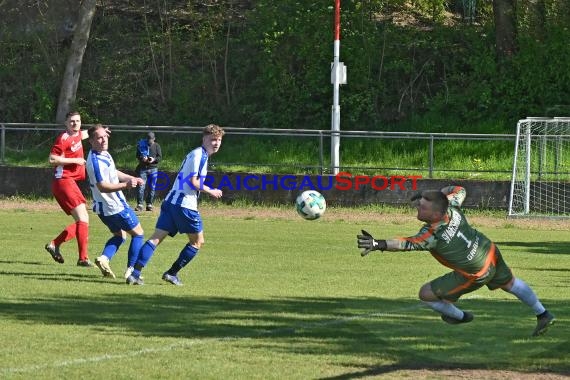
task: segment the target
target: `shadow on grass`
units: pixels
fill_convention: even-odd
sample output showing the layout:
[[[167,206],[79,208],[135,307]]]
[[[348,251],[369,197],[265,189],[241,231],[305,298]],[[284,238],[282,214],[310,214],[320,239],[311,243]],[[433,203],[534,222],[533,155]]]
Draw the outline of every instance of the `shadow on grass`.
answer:
[[[499,248],[504,247],[508,247],[512,249],[523,251],[526,253],[551,254],[570,254],[570,242],[551,241],[547,242],[535,241],[531,242],[525,241],[498,241],[494,243],[496,243]]]
[[[253,348],[264,352],[268,350],[286,351],[301,355],[330,355],[332,360],[340,355],[350,355],[358,359],[349,359],[343,364],[351,371],[335,378],[342,379],[357,378],[382,374],[405,369],[460,369],[535,370],[568,375],[570,369],[567,359],[570,354],[569,335],[560,320],[545,337],[530,339],[535,322],[531,310],[515,300],[474,299],[460,302],[460,306],[473,311],[476,317],[471,324],[453,326],[444,324],[436,314],[424,308],[416,301],[378,298],[315,298],[303,297],[255,299],[220,297],[188,297],[140,294],[118,294],[102,292],[96,295],[21,299],[16,303],[0,302],[0,318],[34,323],[77,326],[82,325],[98,334],[130,334],[147,336],[194,339],[247,340]],[[570,314],[569,302],[544,300],[550,310],[558,316]],[[359,358],[368,358],[366,364]],[[129,287],[136,292],[139,288]],[[355,372],[353,368],[363,368]]]
[[[555,372],[542,370],[537,372],[509,371],[511,375],[505,374],[505,370],[495,369],[501,372],[493,373],[493,369],[485,369],[485,366],[480,364],[459,363],[451,364],[439,362],[426,358],[428,361],[424,363],[420,361],[403,365],[398,364],[381,366],[373,366],[358,372],[350,372],[342,375],[329,377],[321,377],[320,380],[343,380],[375,377],[401,371],[419,371],[417,375],[422,379],[426,378],[432,379],[448,379],[459,378],[463,379],[467,378],[474,379],[480,378],[489,379],[525,379],[538,378],[537,374],[545,376],[540,378],[554,379],[553,375],[558,375],[557,378],[566,377],[570,372],[565,371],[557,373]],[[432,373],[427,377],[421,371],[428,371]],[[448,372],[438,376],[438,371],[446,371]],[[396,377],[399,378],[407,378],[415,375],[411,375]]]
[[[20,272],[0,271],[0,275],[5,276],[12,276],[20,278],[26,278],[45,281],[52,281],[57,283],[62,282],[71,282],[78,283],[76,282],[91,283],[102,283],[114,285],[115,284],[124,288],[124,283],[115,282],[111,283],[100,276],[92,276],[88,277],[81,273],[48,273],[26,272]],[[90,268],[85,271],[93,271],[95,274],[95,270],[100,271],[97,269]]]
[[[40,261],[33,261],[13,260],[0,260],[0,264],[16,264],[35,265],[42,266],[53,265],[53,261],[50,263],[48,263]]]

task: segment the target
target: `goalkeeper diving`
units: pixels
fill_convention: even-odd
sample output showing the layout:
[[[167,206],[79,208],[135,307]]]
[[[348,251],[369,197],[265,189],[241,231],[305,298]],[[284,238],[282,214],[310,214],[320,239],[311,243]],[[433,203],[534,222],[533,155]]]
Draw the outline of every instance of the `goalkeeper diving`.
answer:
[[[505,262],[498,247],[482,233],[470,226],[460,208],[466,196],[466,190],[459,186],[449,186],[439,190],[428,190],[416,195],[412,199],[413,204],[417,209],[417,219],[425,223],[417,234],[410,237],[385,240],[376,239],[369,233],[363,230],[361,235],[357,235],[358,248],[362,248],[361,256],[366,256],[373,251],[429,251],[435,259],[452,271],[425,284],[420,288],[419,297],[422,302],[441,315],[442,320],[450,324],[470,323],[474,317],[472,313],[460,309],[453,304],[463,295],[474,291],[486,285],[490,290],[501,289],[516,296],[519,300],[530,307],[537,316],[537,324],[531,336],[542,335],[554,321],[554,316],[545,308],[531,288],[522,280],[514,277],[511,270]]]

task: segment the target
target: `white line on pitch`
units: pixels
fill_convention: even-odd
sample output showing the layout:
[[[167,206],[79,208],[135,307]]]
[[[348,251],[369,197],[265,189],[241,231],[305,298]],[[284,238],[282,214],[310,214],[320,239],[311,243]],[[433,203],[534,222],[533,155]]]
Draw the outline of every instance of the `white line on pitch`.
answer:
[[[153,353],[167,352],[189,347],[198,344],[206,343],[203,341],[188,341],[190,342],[177,343],[162,347],[154,348],[147,348],[135,351],[128,352],[120,354],[107,354],[84,359],[76,359],[48,364],[42,365],[34,365],[17,368],[7,368],[2,370],[3,373],[13,373],[37,371],[50,368],[59,368],[88,363],[94,363],[109,360],[121,359],[126,358]],[[224,339],[215,339],[219,341]]]

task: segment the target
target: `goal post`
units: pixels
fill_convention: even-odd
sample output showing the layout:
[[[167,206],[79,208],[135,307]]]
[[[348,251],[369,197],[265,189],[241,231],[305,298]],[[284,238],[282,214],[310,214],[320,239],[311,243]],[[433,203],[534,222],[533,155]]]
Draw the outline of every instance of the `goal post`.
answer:
[[[517,127],[508,215],[510,217],[537,217],[570,218],[570,117],[534,118],[529,117],[518,122]]]

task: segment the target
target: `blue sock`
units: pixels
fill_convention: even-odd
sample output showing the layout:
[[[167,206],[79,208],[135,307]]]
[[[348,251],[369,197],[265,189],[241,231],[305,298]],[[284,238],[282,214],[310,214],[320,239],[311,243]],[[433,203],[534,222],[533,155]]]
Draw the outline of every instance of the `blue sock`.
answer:
[[[141,271],[144,266],[148,263],[154,252],[156,247],[150,240],[145,242],[140,249],[137,260],[134,266],[133,276],[137,278],[140,277]]]
[[[144,242],[144,236],[142,235],[135,235],[137,236],[132,236],[132,237],[128,252],[128,260],[127,267],[134,267],[135,264],[137,260],[139,253],[140,250]]]
[[[106,256],[109,260],[111,260],[118,250],[120,246],[124,243],[125,239],[124,240],[121,236],[117,236],[115,235],[109,239],[106,244],[102,253],[102,255]]]
[[[182,250],[179,255],[178,259],[173,263],[171,267],[167,272],[172,275],[176,276],[179,271],[183,268],[196,256],[198,252],[198,248],[195,247],[189,244],[187,244]]]

